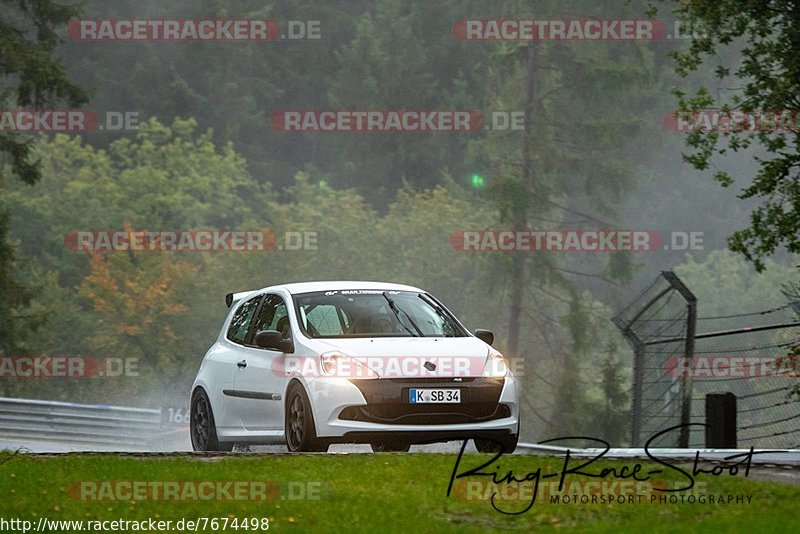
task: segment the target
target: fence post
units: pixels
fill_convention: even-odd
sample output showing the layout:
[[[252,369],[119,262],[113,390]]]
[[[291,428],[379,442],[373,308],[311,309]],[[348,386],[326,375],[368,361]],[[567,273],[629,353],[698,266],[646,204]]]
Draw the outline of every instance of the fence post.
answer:
[[[678,292],[683,296],[687,303],[686,335],[683,356],[687,359],[689,366],[683,374],[681,384],[682,394],[680,422],[682,426],[680,431],[678,443],[679,448],[689,448],[691,413],[693,361],[696,331],[697,311],[697,300],[695,296],[672,271],[663,271],[663,275]]]
[[[637,342],[634,349],[634,370],[633,393],[631,412],[631,447],[641,447],[641,442],[642,393],[643,392],[644,364],[645,347]]]
[[[683,373],[682,380],[682,390],[683,396],[681,410],[681,422],[682,426],[679,441],[679,447],[688,449],[689,445],[691,414],[692,392],[692,377],[693,371],[696,319],[696,299],[692,296],[687,305],[688,307],[686,340],[685,347],[685,356],[688,360],[689,364],[688,372]]]

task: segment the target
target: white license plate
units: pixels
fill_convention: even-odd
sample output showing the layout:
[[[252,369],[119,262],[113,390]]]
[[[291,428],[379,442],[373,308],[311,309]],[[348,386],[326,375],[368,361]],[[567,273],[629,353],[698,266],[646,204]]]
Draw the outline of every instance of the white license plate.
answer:
[[[409,393],[409,402],[413,404],[432,403],[461,403],[460,389],[426,389],[410,388]]]

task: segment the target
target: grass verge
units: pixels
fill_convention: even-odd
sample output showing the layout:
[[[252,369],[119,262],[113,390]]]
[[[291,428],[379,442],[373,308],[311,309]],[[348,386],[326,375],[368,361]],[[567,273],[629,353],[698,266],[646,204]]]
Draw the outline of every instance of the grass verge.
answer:
[[[496,511],[488,500],[495,491],[495,505],[507,511],[519,511],[529,504],[533,483],[495,487],[488,477],[473,477],[457,482],[450,497],[445,495],[457,455],[449,454],[352,454],[179,456],[142,456],[105,454],[31,455],[0,452],[0,519],[19,518],[37,524],[40,516],[52,520],[170,520],[174,523],[181,519],[220,518],[216,526],[220,531],[223,519],[228,518],[227,532],[259,531],[263,525],[232,528],[233,518],[268,518],[271,531],[375,532],[430,532],[550,529],[601,532],[655,532],[685,530],[707,532],[783,531],[800,518],[800,487],[736,476],[697,475],[697,488],[683,494],[683,503],[658,502],[662,493],[652,491],[652,486],[673,488],[685,482],[679,473],[671,470],[650,477],[653,481],[639,485],[606,477],[605,481],[569,474],[563,493],[573,502],[550,503],[557,477],[540,482],[538,499],[528,512],[518,515],[505,515]],[[501,475],[512,469],[518,478],[541,467],[543,473],[561,472],[562,459],[533,456],[512,456],[499,459]],[[460,470],[480,465],[489,455],[464,455]],[[586,471],[598,472],[605,467],[622,468],[623,462],[598,462]],[[50,531],[75,532],[76,526],[51,526]],[[750,497],[749,502],[727,502],[730,496]],[[197,531],[212,532],[211,524],[198,525]],[[600,503],[599,496],[614,497],[615,503]],[[656,464],[645,464],[644,470],[657,468]],[[163,491],[173,491],[165,501]],[[224,481],[234,482],[226,491]]]

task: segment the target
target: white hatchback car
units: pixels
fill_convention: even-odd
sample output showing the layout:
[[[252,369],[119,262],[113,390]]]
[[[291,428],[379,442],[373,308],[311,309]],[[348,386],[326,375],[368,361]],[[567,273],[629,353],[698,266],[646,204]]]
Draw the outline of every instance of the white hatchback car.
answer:
[[[407,451],[411,444],[473,438],[478,451],[515,450],[519,432],[519,386],[501,354],[491,347],[493,333],[478,329],[473,336],[435,297],[415,287],[388,283],[335,281],[285,284],[226,296],[230,310],[217,339],[205,355],[192,387],[190,429],[194,450],[231,450],[234,443],[265,444],[286,443],[290,451],[322,451],[331,443],[370,443],[375,451]]]

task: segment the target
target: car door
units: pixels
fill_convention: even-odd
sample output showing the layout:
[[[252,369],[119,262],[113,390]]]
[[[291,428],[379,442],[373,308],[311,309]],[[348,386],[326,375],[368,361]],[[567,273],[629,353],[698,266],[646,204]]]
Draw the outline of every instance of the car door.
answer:
[[[230,394],[235,390],[235,382],[238,372],[237,362],[242,360],[242,351],[263,295],[257,295],[246,300],[237,307],[233,314],[224,337],[227,342],[217,343],[210,353],[206,358],[205,365],[209,365],[209,376],[213,378],[213,387],[211,387],[212,400],[217,427],[233,431],[242,428],[242,422],[234,404],[234,399]]]
[[[265,349],[255,346],[254,338],[257,332],[263,330],[277,330],[283,332],[285,338],[292,337],[288,319],[288,310],[283,298],[275,294],[267,294],[261,304],[248,334],[248,339],[241,352],[242,358],[237,364],[238,370],[235,383],[236,394],[235,405],[246,430],[275,430],[283,428],[283,408],[284,404],[283,393],[287,379],[282,371],[278,373],[273,363],[284,354],[277,350]]]

